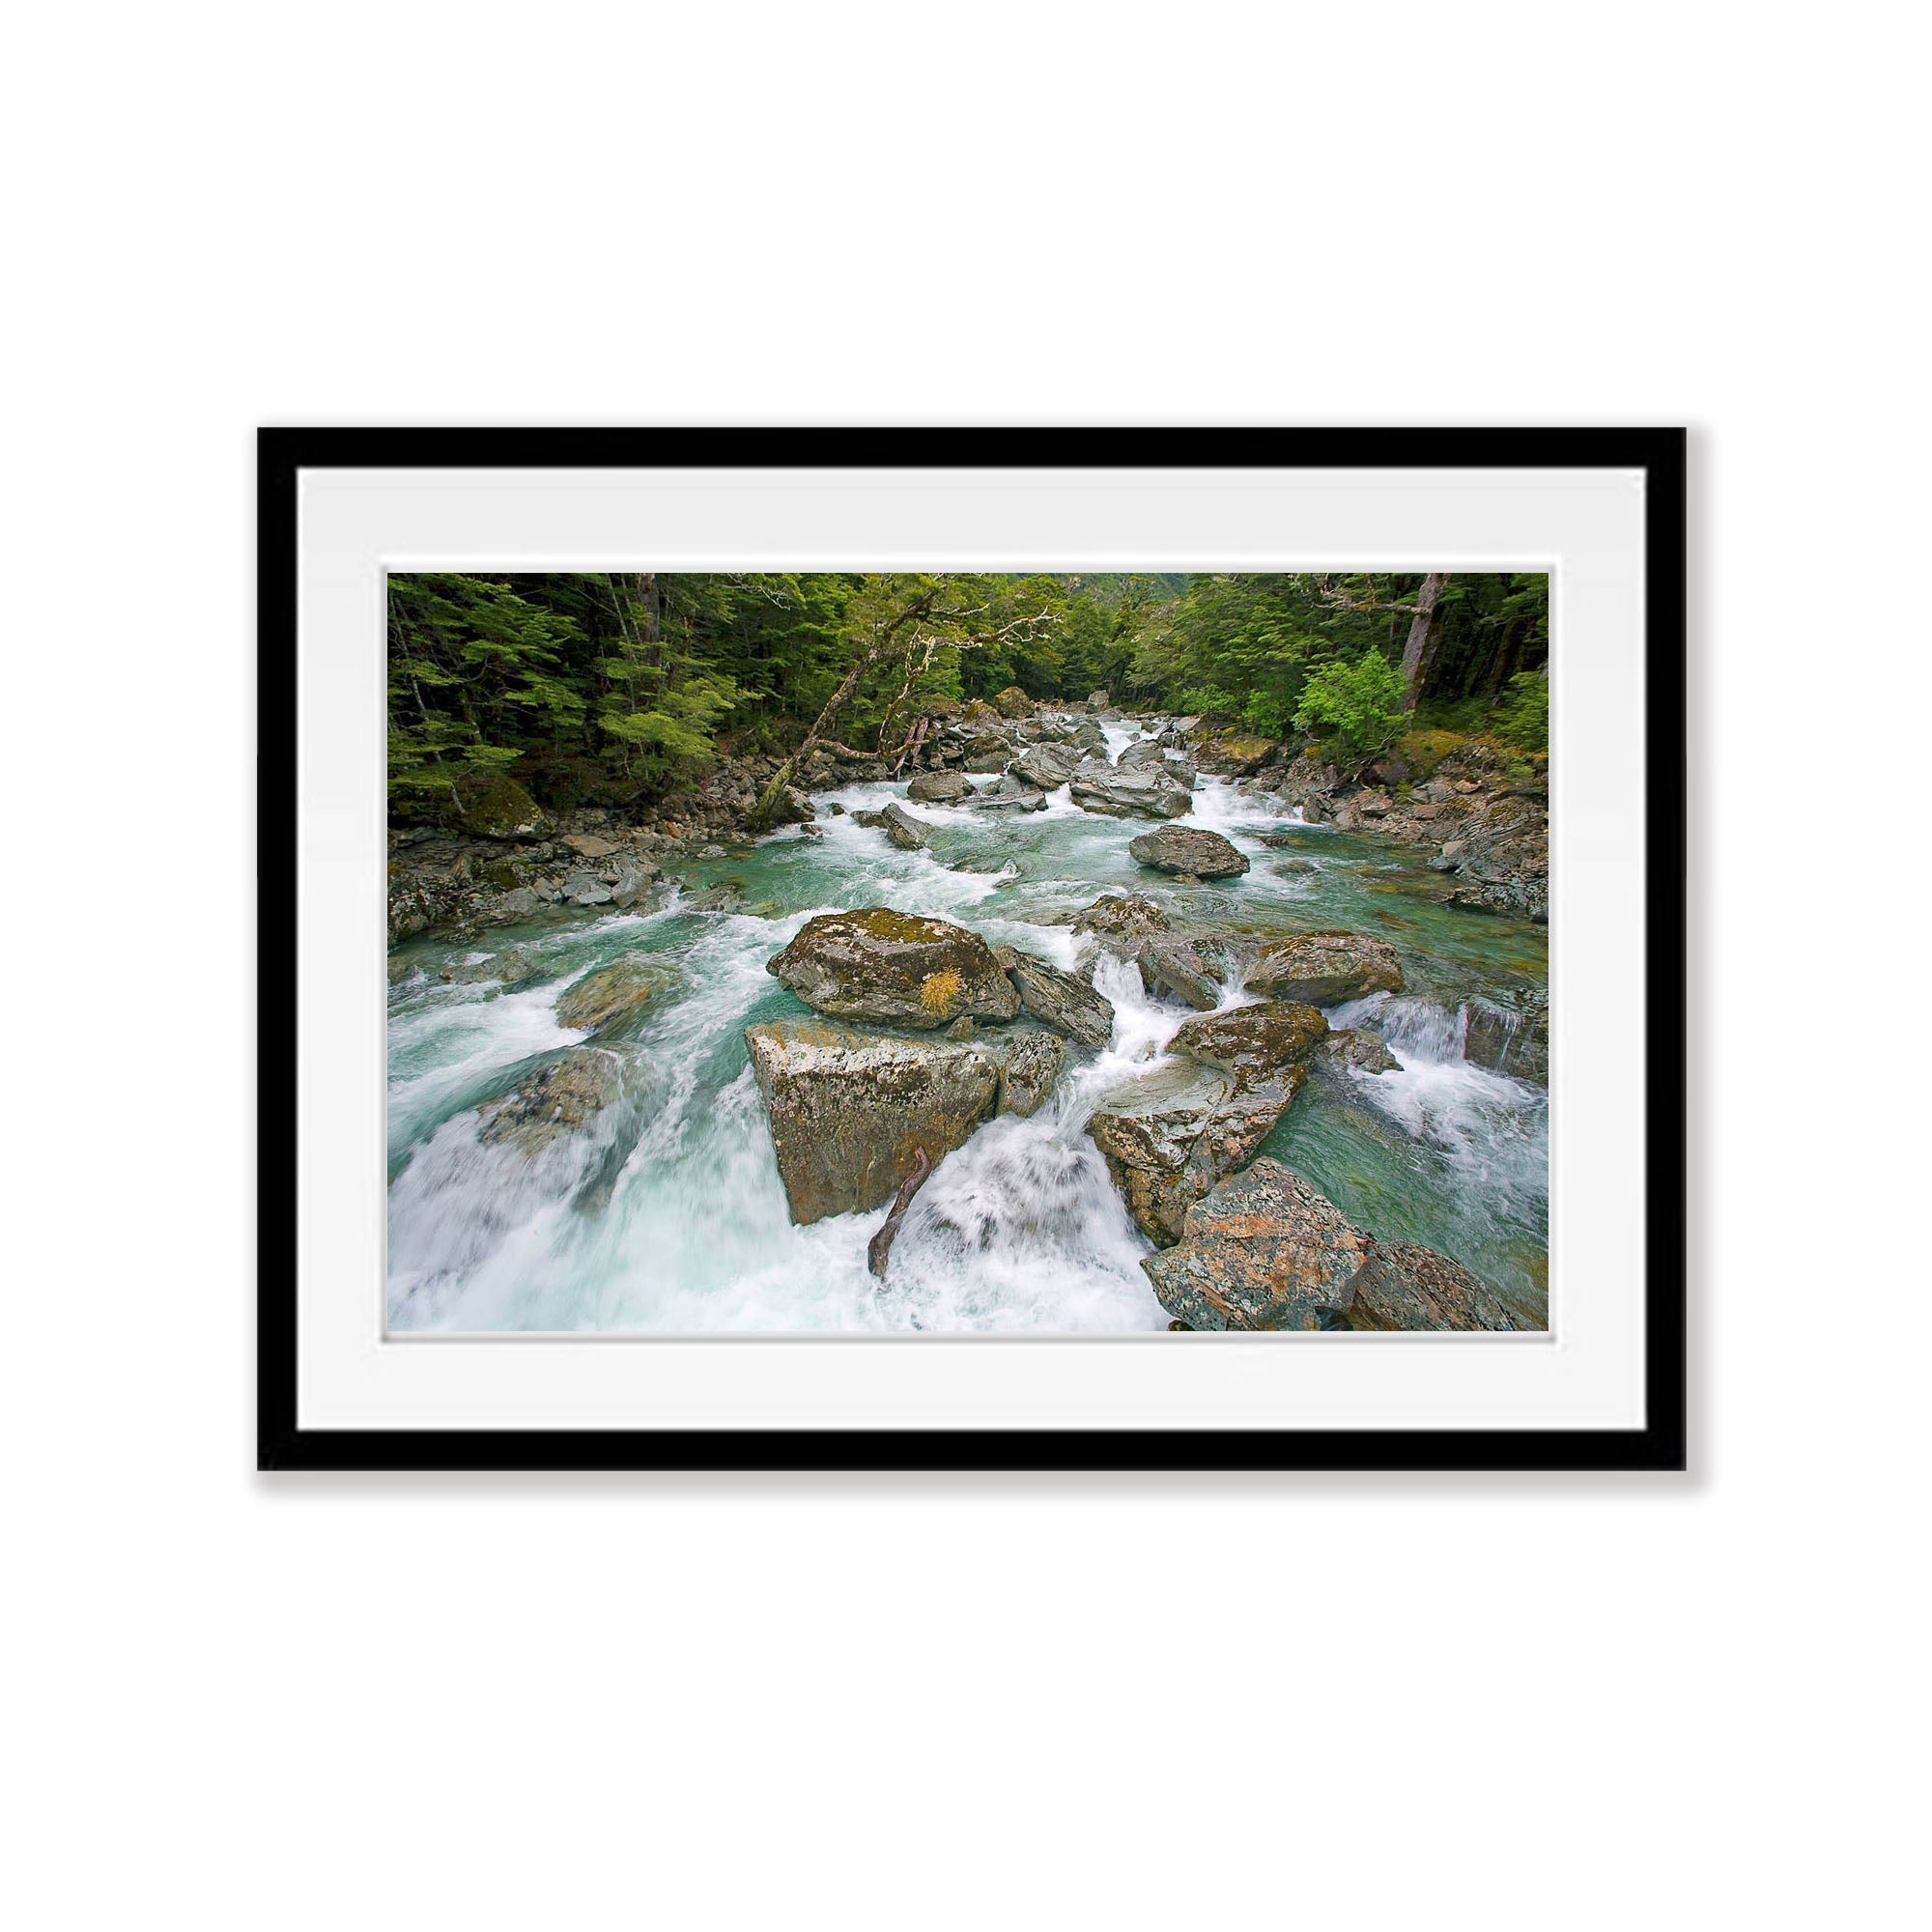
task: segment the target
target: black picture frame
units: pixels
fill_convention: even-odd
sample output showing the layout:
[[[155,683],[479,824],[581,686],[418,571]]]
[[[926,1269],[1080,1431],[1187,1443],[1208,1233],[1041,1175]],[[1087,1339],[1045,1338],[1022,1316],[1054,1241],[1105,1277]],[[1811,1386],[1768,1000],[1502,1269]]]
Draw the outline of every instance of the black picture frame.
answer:
[[[1646,1099],[1645,1425],[1628,1430],[987,1431],[981,1430],[306,1430],[298,1424],[295,1051],[287,1030],[258,1030],[257,1467],[286,1470],[1683,1470],[1687,1464],[1686,1083],[1686,432],[1677,428],[1149,429],[382,429],[288,427],[258,432],[258,956],[261,983],[286,979],[296,955],[297,798],[295,784],[298,473],[316,468],[1050,467],[1061,468],[1611,468],[1645,471]]]

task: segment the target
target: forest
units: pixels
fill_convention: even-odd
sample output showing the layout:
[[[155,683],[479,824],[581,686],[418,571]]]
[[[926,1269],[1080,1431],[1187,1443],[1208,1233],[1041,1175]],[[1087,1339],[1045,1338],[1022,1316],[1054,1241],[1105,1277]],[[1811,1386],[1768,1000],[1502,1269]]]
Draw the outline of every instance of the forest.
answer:
[[[388,762],[392,815],[403,821],[440,814],[463,780],[505,772],[552,809],[639,804],[691,781],[721,754],[789,753],[819,739],[890,755],[932,710],[1016,687],[1032,698],[1080,700],[1101,689],[1126,709],[1188,713],[1277,742],[1305,734],[1344,756],[1370,757],[1408,729],[1435,727],[1490,736],[1524,754],[1548,748],[1548,579],[1539,574],[929,575],[867,573],[648,574],[394,575],[388,585]]]

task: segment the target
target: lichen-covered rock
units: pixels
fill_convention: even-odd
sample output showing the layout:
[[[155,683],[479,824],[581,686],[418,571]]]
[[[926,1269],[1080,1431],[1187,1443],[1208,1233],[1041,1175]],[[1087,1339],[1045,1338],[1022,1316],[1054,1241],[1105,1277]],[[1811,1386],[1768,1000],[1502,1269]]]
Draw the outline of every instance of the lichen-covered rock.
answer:
[[[1154,901],[1137,895],[1104,895],[1075,918],[1073,926],[1076,932],[1126,937],[1135,937],[1167,932],[1172,925],[1165,912]]]
[[[1329,1031],[1326,1017],[1312,1006],[1268,1000],[1256,1005],[1202,1014],[1183,1023],[1169,1041],[1169,1049],[1231,1074],[1242,1089],[1284,1074],[1289,1067],[1304,1063]]]
[[[966,1140],[998,1104],[1004,1056],[977,1043],[866,1033],[817,1020],[792,1020],[748,1026],[745,1036],[754,1077],[766,1103],[781,1176],[794,1223],[807,1224],[833,1214],[869,1210],[885,1205],[916,1166],[921,1148],[934,1163]]]
[[[1003,949],[1000,956],[1025,1013],[1086,1046],[1104,1047],[1111,1038],[1115,1016],[1112,1003],[1084,980],[1034,956],[1011,949]]]
[[[1159,870],[1202,878],[1238,876],[1249,872],[1250,861],[1220,834],[1202,828],[1168,825],[1140,835],[1130,841],[1129,851],[1138,863]]]
[[[562,1134],[582,1129],[596,1114],[618,1098],[622,1088],[622,1064],[613,1052],[587,1045],[568,1050],[519,1084],[509,1096],[483,1109],[479,1137],[487,1145],[510,1143],[533,1157]]]
[[[916,802],[939,804],[956,803],[972,796],[974,788],[964,774],[954,771],[937,771],[918,774],[907,785],[907,798]]]
[[[1188,1208],[1227,1175],[1247,1162],[1298,1091],[1305,1075],[1297,1065],[1249,1085],[1217,1068],[1195,1063],[1153,1070],[1106,1095],[1088,1122],[1088,1132],[1101,1151],[1135,1222],[1156,1244],[1179,1241]]]
[[[1078,753],[1066,745],[1049,742],[1037,742],[1029,745],[1008,769],[1011,775],[1043,791],[1050,791],[1070,781],[1079,763]]]
[[[1352,1284],[1373,1243],[1305,1179],[1273,1158],[1262,1158],[1187,1208],[1180,1243],[1141,1261],[1163,1309],[1195,1330],[1315,1329],[1330,1324],[1350,1301]]]
[[[1008,720],[1018,720],[1030,717],[1035,709],[1034,700],[1017,685],[1008,687],[995,695],[992,702],[1001,717]]]
[[[1546,1326],[1507,1305],[1493,1290],[1451,1258],[1418,1244],[1371,1241],[1370,1252],[1350,1284],[1352,1291],[1342,1312],[1342,1324],[1351,1329],[1375,1331],[1405,1330],[1514,1331]]]
[[[463,829],[473,836],[498,840],[538,840],[548,836],[551,822],[526,790],[505,774],[472,774],[456,781],[457,817]]]
[[[1089,710],[1099,713],[1109,708],[1111,704],[1110,691],[1102,689],[1092,693],[1088,700]]]
[[[1364,1029],[1335,1029],[1319,1043],[1309,1063],[1317,1072],[1338,1077],[1351,1070],[1373,1075],[1400,1069],[1400,1062],[1378,1035]]]
[[[1107,816],[1172,819],[1191,810],[1192,794],[1164,771],[1143,767],[1123,769],[1085,762],[1076,769],[1069,782],[1070,800],[1088,811]]]
[[[631,1019],[674,982],[675,971],[667,961],[636,956],[620,959],[571,983],[559,995],[554,1006],[558,1025],[606,1033],[617,1030],[617,1024]]]
[[[1064,1068],[1066,1056],[1065,1043],[1053,1032],[1030,1030],[988,1042],[1000,1059],[999,1112],[1030,1119],[1050,1095]]]
[[[1011,1019],[1019,1011],[1020,996],[980,936],[948,922],[874,907],[815,917],[767,965],[767,970],[807,1005],[835,1017],[899,1024],[918,1029],[940,1029],[962,1015],[998,1022]]]
[[[1299,934],[1269,948],[1244,976],[1248,989],[1270,997],[1326,1007],[1380,990],[1401,991],[1404,981],[1396,949],[1383,940],[1343,931],[1317,931]]]
[[[925,849],[929,841],[925,828],[896,801],[891,801],[883,809],[880,815],[883,829],[894,845],[904,850]]]
[[[440,977],[444,982],[460,984],[479,984],[497,982],[511,985],[531,976],[532,969],[526,956],[519,949],[511,948],[498,954],[482,954],[445,962],[440,970]]]

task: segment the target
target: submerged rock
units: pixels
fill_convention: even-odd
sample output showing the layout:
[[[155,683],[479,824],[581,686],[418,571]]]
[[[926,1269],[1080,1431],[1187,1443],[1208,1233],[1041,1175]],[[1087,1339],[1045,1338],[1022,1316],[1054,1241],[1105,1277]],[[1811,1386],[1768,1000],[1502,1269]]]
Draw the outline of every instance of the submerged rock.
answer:
[[[530,962],[519,949],[511,948],[501,953],[447,962],[440,968],[440,977],[445,982],[463,984],[500,982],[509,986],[533,976]]]
[[[1073,802],[1091,812],[1117,817],[1175,818],[1190,810],[1192,802],[1191,792],[1166,773],[1142,767],[1123,770],[1093,763],[1082,763],[1069,781],[1069,795]]]
[[[896,801],[892,801],[883,808],[880,815],[883,829],[894,845],[904,850],[925,849],[929,842],[925,828]]]
[[[1170,825],[1138,836],[1130,841],[1129,852],[1139,864],[1171,873],[1189,874],[1201,879],[1243,875],[1250,869],[1250,861],[1220,834],[1202,828]]]
[[[907,785],[907,798],[915,802],[942,804],[958,802],[971,796],[975,788],[962,773],[951,771],[937,771],[918,774]]]
[[[997,1021],[1010,1020],[1020,1009],[1020,997],[985,942],[974,933],[948,922],[875,907],[815,917],[767,965],[767,970],[807,1005],[834,1017],[896,1023],[919,1029],[937,1029],[963,1015]]]
[[[1021,1009],[1030,1016],[1089,1047],[1104,1047],[1111,1039],[1115,1014],[1112,1004],[1086,981],[1030,954],[1003,948],[999,956],[1020,999]]]
[[[1373,1331],[1403,1330],[1505,1331],[1541,1328],[1546,1325],[1512,1309],[1492,1288],[1452,1259],[1419,1244],[1372,1241],[1370,1254],[1352,1281],[1350,1296],[1341,1313],[1344,1327]]]
[[[793,1223],[807,1224],[833,1214],[873,1209],[887,1203],[917,1165],[921,1149],[933,1163],[963,1143],[998,1104],[1005,1057],[980,1044],[870,1034],[818,1020],[790,1020],[751,1026],[744,1031],[753,1071],[767,1107],[778,1163]]]
[[[1396,949],[1385,941],[1344,931],[1319,931],[1297,935],[1270,948],[1244,976],[1248,989],[1273,997],[1319,1006],[1330,1006],[1378,990],[1401,991],[1404,981]]]
[[[667,962],[650,958],[632,957],[618,960],[573,982],[560,993],[554,1006],[558,1024],[568,1028],[611,1032],[618,1021],[628,1019],[673,983],[675,972]]]
[[[1315,1329],[1328,1325],[1350,1300],[1353,1282],[1373,1243],[1305,1179],[1273,1158],[1263,1158],[1188,1208],[1179,1243],[1140,1263],[1164,1309],[1195,1330]]]
[[[618,1098],[622,1089],[622,1064],[610,1050],[587,1045],[572,1048],[520,1083],[507,1097],[484,1109],[478,1137],[487,1145],[510,1143],[533,1157],[562,1134],[582,1129],[592,1117]]]

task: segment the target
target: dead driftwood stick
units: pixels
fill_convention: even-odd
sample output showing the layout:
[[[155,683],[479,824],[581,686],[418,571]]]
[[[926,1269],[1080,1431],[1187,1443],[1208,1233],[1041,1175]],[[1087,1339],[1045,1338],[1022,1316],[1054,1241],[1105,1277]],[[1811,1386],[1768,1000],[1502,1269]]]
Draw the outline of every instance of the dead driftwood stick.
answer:
[[[882,1282],[885,1278],[890,1251],[914,1196],[934,1169],[924,1147],[917,1148],[917,1159],[913,1170],[900,1185],[887,1218],[868,1242],[867,1256],[869,1271]]]

